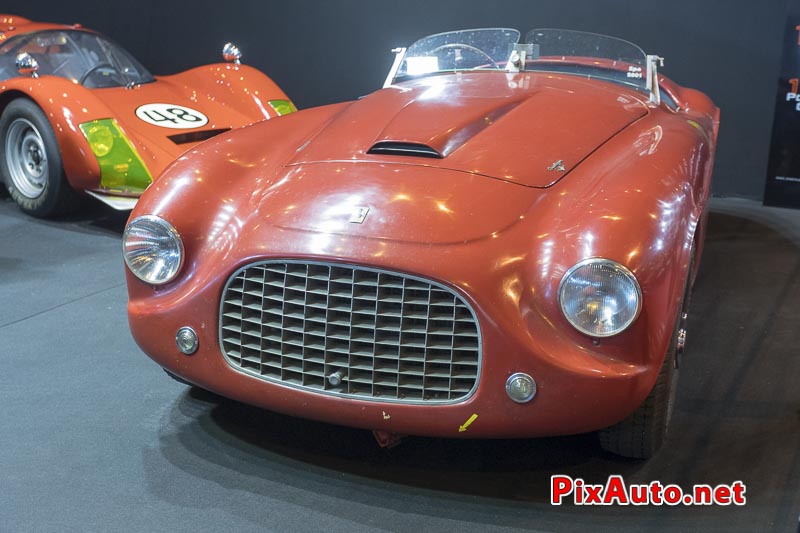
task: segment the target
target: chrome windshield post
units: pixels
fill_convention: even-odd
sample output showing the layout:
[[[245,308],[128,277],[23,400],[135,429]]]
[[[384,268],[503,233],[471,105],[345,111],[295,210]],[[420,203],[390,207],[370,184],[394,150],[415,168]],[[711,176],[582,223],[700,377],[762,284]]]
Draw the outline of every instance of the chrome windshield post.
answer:
[[[661,99],[658,81],[658,67],[664,67],[664,58],[656,55],[647,55],[646,88],[650,93],[650,102],[656,105],[660,105]]]
[[[391,49],[391,52],[395,54],[395,58],[392,66],[383,85],[384,88],[389,87],[392,83],[400,67],[402,61],[405,55],[407,48],[403,47]]]
[[[515,44],[512,49],[506,64],[505,70],[510,73],[516,73],[525,70],[527,60],[533,60],[538,59],[539,53],[539,44],[524,43],[522,44]]]

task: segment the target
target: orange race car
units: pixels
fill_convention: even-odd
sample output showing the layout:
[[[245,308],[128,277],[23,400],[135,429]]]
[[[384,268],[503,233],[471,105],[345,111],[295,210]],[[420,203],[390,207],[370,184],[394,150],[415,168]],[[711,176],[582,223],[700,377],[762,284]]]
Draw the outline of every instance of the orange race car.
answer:
[[[104,36],[81,27],[35,22],[16,16],[0,14],[0,177],[23,212],[42,217],[65,212],[77,205],[78,192],[85,192],[118,209],[131,209],[142,192],[167,165],[195,144],[231,129],[292,112],[296,109],[281,89],[259,70],[240,64],[238,49],[229,42],[222,50],[227,63],[202,66],[171,76],[153,76],[128,52]]]

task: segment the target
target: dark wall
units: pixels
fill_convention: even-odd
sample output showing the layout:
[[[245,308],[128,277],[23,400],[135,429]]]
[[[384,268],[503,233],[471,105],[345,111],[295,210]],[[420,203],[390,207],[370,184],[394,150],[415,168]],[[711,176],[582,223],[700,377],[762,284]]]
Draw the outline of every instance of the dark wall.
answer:
[[[107,34],[125,46],[156,74],[166,74],[219,59],[222,45],[232,39],[243,51],[243,60],[269,74],[301,108],[355,98],[380,87],[392,61],[390,48],[407,45],[426,34],[467,27],[506,26],[525,31],[534,27],[561,27],[614,35],[639,44],[646,51],[666,57],[665,74],[681,84],[705,91],[723,111],[713,193],[761,199],[763,192],[787,0],[405,0],[394,2],[375,0],[192,1],[158,0],[79,2],[48,0],[4,0],[0,10],[38,20],[69,23],[78,22]]]

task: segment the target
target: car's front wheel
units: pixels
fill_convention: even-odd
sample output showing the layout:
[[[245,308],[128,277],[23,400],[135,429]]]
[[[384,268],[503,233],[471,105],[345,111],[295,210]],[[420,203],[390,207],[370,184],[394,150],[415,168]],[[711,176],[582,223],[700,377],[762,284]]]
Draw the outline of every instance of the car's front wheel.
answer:
[[[0,166],[0,175],[12,198],[24,212],[37,217],[45,217],[68,212],[78,205],[78,195],[67,182],[55,133],[43,111],[33,102],[26,98],[17,98],[7,105],[0,118],[0,139],[2,143],[3,157]]]
[[[681,358],[685,341],[691,287],[688,278],[673,331],[672,338],[654,387],[641,405],[629,417],[610,427],[599,431],[600,444],[604,450],[624,457],[646,459],[652,457],[661,446],[667,434],[674,409]],[[690,264],[689,277],[693,269]]]

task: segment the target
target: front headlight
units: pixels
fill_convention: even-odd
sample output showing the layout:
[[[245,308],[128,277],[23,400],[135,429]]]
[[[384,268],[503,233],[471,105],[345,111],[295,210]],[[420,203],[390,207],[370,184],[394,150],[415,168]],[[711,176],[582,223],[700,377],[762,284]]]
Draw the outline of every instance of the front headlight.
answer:
[[[114,145],[114,134],[109,126],[100,121],[83,124],[81,128],[85,135],[92,151],[98,158],[104,157],[110,153]]]
[[[136,277],[149,284],[160,285],[168,282],[175,278],[182,265],[184,252],[180,235],[170,223],[160,217],[151,215],[136,217],[126,228],[123,237],[123,246],[124,258],[127,266]]]
[[[640,313],[642,296],[640,286],[632,273],[622,265],[607,259],[593,258],[579,262],[567,271],[560,284],[558,295],[561,309],[568,321],[581,332],[592,337],[609,337],[620,333],[629,327]]]
[[[267,103],[281,116],[295,112],[297,109],[291,101],[285,100],[271,100]]]
[[[133,145],[120,128],[115,119],[100,119],[80,124],[80,128],[86,138],[92,152],[95,156],[100,168],[100,188],[107,189],[140,195],[151,183],[152,179],[149,171]]]

